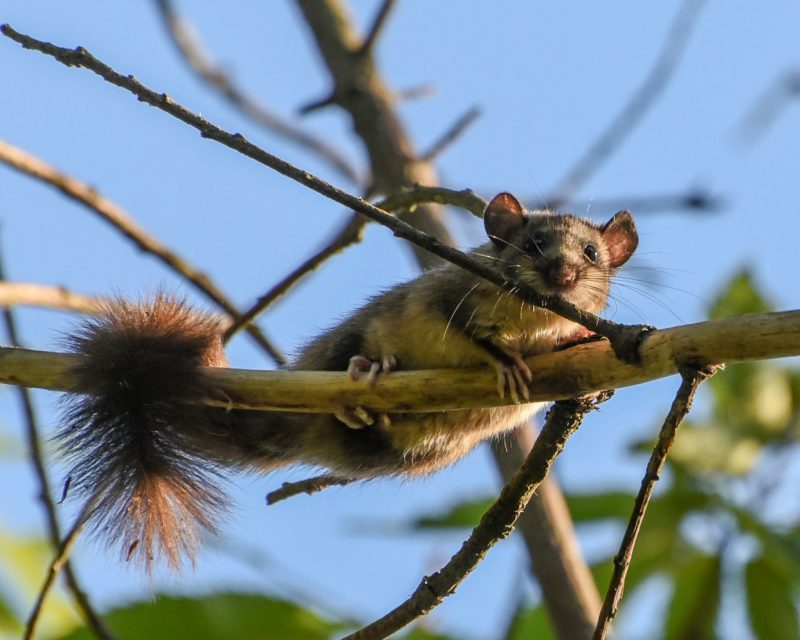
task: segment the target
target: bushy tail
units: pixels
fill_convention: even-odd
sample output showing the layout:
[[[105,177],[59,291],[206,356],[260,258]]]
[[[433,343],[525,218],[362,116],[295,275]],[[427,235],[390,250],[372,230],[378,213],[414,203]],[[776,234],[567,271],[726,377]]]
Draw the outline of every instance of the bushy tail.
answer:
[[[72,351],[85,357],[74,369],[76,393],[66,395],[65,425],[57,435],[61,450],[70,464],[70,490],[86,496],[92,507],[89,523],[110,545],[121,544],[124,556],[141,560],[149,571],[154,560],[162,558],[177,569],[184,557],[193,558],[201,528],[214,531],[216,518],[226,509],[219,468],[210,446],[219,435],[217,423],[220,413],[196,402],[214,392],[199,366],[226,366],[219,318],[192,310],[180,301],[160,293],[151,300],[139,304],[118,300],[108,303],[103,314],[86,322],[67,342]]]

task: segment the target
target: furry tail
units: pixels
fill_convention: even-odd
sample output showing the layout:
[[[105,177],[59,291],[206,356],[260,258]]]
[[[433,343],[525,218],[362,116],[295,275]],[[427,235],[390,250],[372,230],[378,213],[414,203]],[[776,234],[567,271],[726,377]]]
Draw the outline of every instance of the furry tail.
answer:
[[[174,569],[179,567],[184,557],[193,558],[201,529],[214,531],[216,519],[225,511],[226,498],[221,487],[220,464],[214,461],[212,442],[220,437],[220,413],[196,402],[214,391],[199,369],[203,366],[227,366],[222,348],[220,319],[191,310],[180,301],[160,293],[151,300],[136,304],[118,300],[110,302],[102,315],[85,323],[67,342],[72,351],[86,357],[74,370],[77,393],[66,395],[65,427],[56,435],[62,452],[70,464],[70,488],[87,497],[91,512],[88,523],[112,545],[121,544],[124,556],[140,559],[149,571],[154,560],[164,558]]]

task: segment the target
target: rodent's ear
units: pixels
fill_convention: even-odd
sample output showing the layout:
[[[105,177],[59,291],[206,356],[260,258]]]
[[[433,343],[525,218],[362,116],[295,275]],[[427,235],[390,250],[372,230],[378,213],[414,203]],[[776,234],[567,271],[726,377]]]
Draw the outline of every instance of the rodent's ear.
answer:
[[[497,246],[505,246],[510,240],[511,236],[525,224],[525,215],[523,207],[515,197],[509,193],[504,192],[495,196],[487,206],[484,213],[484,224],[487,235]]]
[[[614,215],[607,223],[601,227],[601,232],[609,252],[609,267],[617,268],[626,262],[634,252],[638,245],[638,235],[632,215],[626,209]]]

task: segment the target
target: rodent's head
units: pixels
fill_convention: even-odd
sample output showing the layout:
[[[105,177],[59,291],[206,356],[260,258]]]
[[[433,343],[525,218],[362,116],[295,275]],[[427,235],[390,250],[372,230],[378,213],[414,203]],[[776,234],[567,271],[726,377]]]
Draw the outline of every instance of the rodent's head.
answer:
[[[570,215],[558,215],[540,211],[526,212],[515,197],[507,193],[500,193],[490,202],[484,213],[485,229],[505,267],[509,267],[516,278],[546,295],[557,295],[588,311],[597,312],[605,306],[611,278],[614,272],[630,258],[638,244],[638,236],[632,216],[628,211],[620,211],[603,225]]]

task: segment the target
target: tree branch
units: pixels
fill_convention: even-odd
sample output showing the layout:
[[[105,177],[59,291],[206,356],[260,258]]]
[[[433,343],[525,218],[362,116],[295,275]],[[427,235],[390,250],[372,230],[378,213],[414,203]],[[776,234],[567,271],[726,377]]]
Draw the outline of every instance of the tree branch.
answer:
[[[131,241],[141,250],[152,255],[174,272],[180,275],[215,304],[222,308],[233,320],[240,314],[235,306],[210,278],[167,247],[138,224],[134,218],[115,203],[104,197],[93,187],[61,172],[31,154],[0,140],[0,161],[17,170],[61,191],[64,195],[92,211]],[[255,341],[279,364],[285,364],[285,359],[277,348],[276,349],[259,328],[252,326],[247,329]]]
[[[74,293],[63,287],[37,284],[0,281],[0,307],[33,306],[90,314],[95,314],[101,309],[103,302],[101,298]]]
[[[553,196],[549,199],[561,206],[571,198],[589,179],[633,130],[668,85],[674,74],[686,49],[694,27],[706,0],[684,0],[670,28],[654,65],[644,81],[609,125],[590,146],[574,166],[553,190]]]
[[[459,550],[442,569],[431,575],[425,577],[415,591],[406,601],[378,620],[347,636],[344,640],[375,640],[385,638],[428,612],[456,590],[458,586],[483,558],[490,548],[513,532],[515,522],[544,478],[569,437],[579,427],[584,415],[611,394],[602,394],[599,398],[586,398],[558,402],[551,408],[543,428],[526,460],[512,479],[505,487]]]
[[[682,362],[713,364],[800,355],[800,310],[773,313],[753,314],[654,331],[647,335],[641,346],[641,363],[636,365],[619,361],[607,341],[582,344],[560,351],[525,359],[533,374],[530,390],[530,402],[550,401],[608,389],[629,386],[676,374]],[[509,405],[511,400],[498,398],[494,369],[486,367],[475,369],[439,369],[427,371],[396,371],[382,378],[374,388],[364,381],[354,381],[344,372],[294,371],[261,371],[210,368],[205,371],[215,388],[224,394],[226,402],[207,398],[205,404],[227,408],[276,411],[334,413],[342,406],[364,406],[378,412],[428,412]],[[79,392],[70,373],[80,356],[0,347],[0,382],[54,390]]]
[[[430,162],[437,158],[443,151],[460,137],[464,132],[481,114],[481,110],[478,106],[473,106],[456,121],[445,133],[439,140],[434,143],[428,151],[421,154],[419,159],[424,162]]]
[[[623,594],[626,575],[631,562],[634,548],[653,491],[676,435],[677,428],[690,410],[695,393],[700,383],[716,372],[716,367],[701,369],[682,367],[681,372],[682,381],[679,389],[661,428],[658,439],[648,463],[645,475],[634,503],[634,507],[618,552],[614,560],[614,569],[593,636],[593,640],[604,640],[609,632]]]
[[[275,490],[267,494],[266,499],[267,504],[271,505],[299,494],[303,493],[311,495],[332,486],[343,486],[355,481],[353,479],[327,474],[322,475],[295,482],[284,482],[280,489]]]
[[[359,49],[358,54],[361,56],[370,55],[381,31],[386,24],[388,16],[395,4],[395,0],[384,0],[362,44]]]
[[[224,68],[215,63],[211,55],[205,50],[195,29],[186,19],[178,15],[171,0],[154,0],[160,16],[171,40],[183,59],[199,78],[218,91],[236,108],[272,133],[314,153],[325,161],[343,177],[354,184],[359,185],[361,180],[357,172],[341,154],[323,140],[309,133],[298,126],[279,116],[235,84]]]
[[[231,134],[178,104],[166,94],[159,94],[146,87],[131,76],[123,76],[98,60],[82,47],[72,50],[59,47],[16,32],[9,24],[0,25],[0,32],[30,49],[35,49],[53,57],[66,66],[79,66],[89,69],[109,82],[133,93],[139,100],[166,112],[198,130],[204,138],[212,139],[357,212],[392,230],[395,235],[512,293],[521,299],[534,305],[548,309],[591,330],[610,339],[620,357],[633,361],[637,359],[637,348],[643,333],[647,328],[639,325],[626,326],[606,320],[580,309],[556,296],[546,296],[524,283],[513,281],[494,269],[424,233],[398,218],[269,153],[248,141],[240,134]]]

